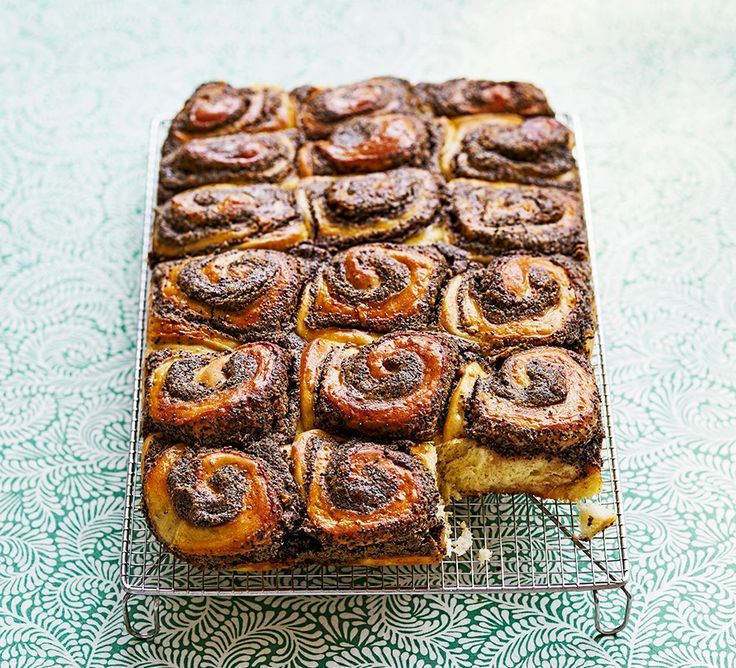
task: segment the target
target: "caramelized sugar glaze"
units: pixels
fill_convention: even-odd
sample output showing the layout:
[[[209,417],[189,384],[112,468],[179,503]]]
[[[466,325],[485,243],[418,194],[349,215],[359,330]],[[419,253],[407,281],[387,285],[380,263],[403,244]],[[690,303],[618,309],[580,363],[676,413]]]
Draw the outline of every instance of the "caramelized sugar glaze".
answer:
[[[542,91],[529,83],[460,80],[417,85],[388,76],[335,87],[303,86],[289,93],[270,85],[237,88],[223,82],[209,82],[196,89],[175,118],[163,148],[150,261],[152,265],[143,427],[146,438],[142,465],[145,509],[154,535],[180,557],[206,568],[273,568],[308,562],[379,564],[431,563],[441,559],[447,550],[444,503],[458,497],[495,492],[524,492],[568,500],[595,494],[600,486],[601,400],[588,360],[596,323],[573,135],[555,116]]]

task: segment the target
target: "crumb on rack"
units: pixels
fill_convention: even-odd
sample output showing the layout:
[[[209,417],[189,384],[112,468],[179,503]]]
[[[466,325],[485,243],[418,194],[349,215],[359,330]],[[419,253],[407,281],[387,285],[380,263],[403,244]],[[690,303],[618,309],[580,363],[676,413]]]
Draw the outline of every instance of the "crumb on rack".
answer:
[[[579,511],[579,532],[576,536],[582,540],[589,540],[616,522],[616,515],[614,511],[600,504],[591,502],[579,502],[576,504]]]
[[[460,524],[461,532],[457,539],[450,541],[450,554],[454,554],[458,556],[464,555],[472,546],[473,539],[471,530],[467,526],[466,522],[462,521]]]
[[[478,563],[483,563],[489,560],[491,556],[491,551],[487,548],[482,548],[477,551],[477,559],[476,559]]]

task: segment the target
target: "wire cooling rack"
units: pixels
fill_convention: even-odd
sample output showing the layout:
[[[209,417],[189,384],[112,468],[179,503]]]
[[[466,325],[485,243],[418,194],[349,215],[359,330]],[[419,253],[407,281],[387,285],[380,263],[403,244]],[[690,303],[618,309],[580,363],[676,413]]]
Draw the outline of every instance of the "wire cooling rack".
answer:
[[[627,589],[628,565],[620,489],[610,412],[603,337],[600,330],[596,336],[592,363],[601,393],[605,438],[602,449],[602,490],[595,501],[614,511],[618,522],[586,543],[575,538],[578,514],[574,504],[522,495],[490,494],[481,499],[465,499],[450,506],[450,538],[456,540],[466,526],[472,534],[472,546],[463,554],[454,554],[436,565],[389,567],[348,567],[310,566],[284,570],[249,572],[200,570],[177,558],[160,545],[149,531],[141,508],[140,455],[141,380],[146,338],[146,310],[149,275],[147,259],[155,198],[160,147],[170,121],[158,117],[151,125],[141,267],[134,402],[131,427],[121,561],[125,622],[129,632],[138,639],[152,638],[159,630],[159,596],[345,595],[350,594],[467,593],[593,591],[595,626],[602,635],[612,635],[624,629],[629,617],[631,597]],[[601,621],[598,591],[620,588],[626,598],[619,624],[605,629]],[[130,611],[131,595],[154,597],[150,628],[144,631],[134,628]],[[576,155],[583,183],[584,206],[588,206],[580,125],[572,117],[562,116],[577,137]],[[586,207],[586,215],[590,229],[590,212]]]

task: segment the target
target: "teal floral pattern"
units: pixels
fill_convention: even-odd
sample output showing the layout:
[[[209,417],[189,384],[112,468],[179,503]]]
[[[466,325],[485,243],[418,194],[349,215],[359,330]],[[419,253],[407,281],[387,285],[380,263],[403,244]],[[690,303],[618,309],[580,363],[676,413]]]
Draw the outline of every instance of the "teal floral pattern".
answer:
[[[252,2],[134,2],[113,4],[8,0],[0,6],[0,381],[3,399],[0,443],[0,666],[18,668],[98,666],[388,666],[417,668],[487,666],[735,666],[736,639],[736,231],[736,115],[736,5],[726,0],[598,3],[486,2]],[[434,81],[461,75],[529,80],[544,86],[556,107],[579,111],[585,134],[613,399],[630,550],[634,604],[630,626],[616,638],[595,639],[590,595],[436,596],[161,600],[162,632],[149,644],[131,640],[122,624],[119,561],[125,467],[133,378],[136,295],[148,123],[153,115],[172,112],[198,82],[214,78],[281,83],[348,81],[381,72]],[[151,602],[141,601],[132,611],[137,625],[151,621]],[[617,592],[604,594],[603,615],[616,615],[621,601]]]

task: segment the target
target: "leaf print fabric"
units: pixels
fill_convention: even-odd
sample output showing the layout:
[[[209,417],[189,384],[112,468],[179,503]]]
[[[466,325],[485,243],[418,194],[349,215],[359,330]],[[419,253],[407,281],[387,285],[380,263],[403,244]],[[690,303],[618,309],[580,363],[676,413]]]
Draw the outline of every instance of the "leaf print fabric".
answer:
[[[101,9],[89,0],[8,1],[0,7],[0,389],[0,667],[66,667],[239,666],[468,668],[478,666],[620,667],[732,666],[736,641],[736,531],[736,361],[736,190],[736,51],[733,38],[734,2],[620,3],[396,2],[231,3],[219,0],[204,5],[135,0]],[[149,644],[131,640],[122,624],[119,561],[128,430],[131,408],[147,133],[152,116],[173,112],[199,80],[272,81],[287,89],[302,82],[349,83],[376,72],[427,82],[465,76],[535,81],[547,92],[554,107],[579,113],[584,131],[603,318],[631,560],[633,610],[628,628],[616,638],[595,639],[590,594],[202,599],[161,599],[161,633]],[[132,621],[142,629],[152,622],[152,601],[134,600]],[[613,624],[620,611],[620,592],[602,593],[604,613]]]

